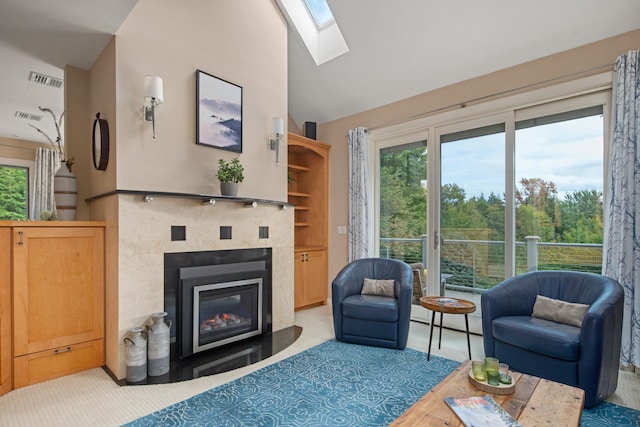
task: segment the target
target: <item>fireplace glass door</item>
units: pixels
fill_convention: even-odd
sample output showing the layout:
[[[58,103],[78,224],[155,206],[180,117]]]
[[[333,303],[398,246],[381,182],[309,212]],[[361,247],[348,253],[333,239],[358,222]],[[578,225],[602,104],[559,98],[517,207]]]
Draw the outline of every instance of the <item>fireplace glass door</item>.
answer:
[[[257,335],[262,334],[262,278],[251,279],[220,283],[206,284],[194,286],[193,291],[193,353],[216,347],[231,342]]]

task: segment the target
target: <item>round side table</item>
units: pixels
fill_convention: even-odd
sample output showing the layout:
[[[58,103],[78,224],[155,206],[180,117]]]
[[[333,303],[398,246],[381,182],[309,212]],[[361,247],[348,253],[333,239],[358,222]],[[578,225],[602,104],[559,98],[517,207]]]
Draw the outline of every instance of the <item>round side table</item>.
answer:
[[[430,353],[436,312],[440,312],[439,337],[438,349],[441,349],[442,327],[443,313],[456,314],[464,314],[468,347],[469,359],[471,359],[471,354],[469,330],[468,317],[469,313],[475,312],[476,308],[475,303],[463,299],[438,296],[427,296],[420,298],[420,305],[423,307],[432,311],[432,315],[428,351],[428,360],[430,360]]]

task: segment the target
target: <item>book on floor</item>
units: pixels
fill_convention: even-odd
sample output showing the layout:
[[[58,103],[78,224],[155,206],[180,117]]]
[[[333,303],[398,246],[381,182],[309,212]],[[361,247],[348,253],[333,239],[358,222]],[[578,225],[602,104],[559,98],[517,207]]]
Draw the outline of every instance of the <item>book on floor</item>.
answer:
[[[446,397],[444,400],[460,419],[466,427],[523,427],[508,413],[489,395],[484,396],[470,397]]]

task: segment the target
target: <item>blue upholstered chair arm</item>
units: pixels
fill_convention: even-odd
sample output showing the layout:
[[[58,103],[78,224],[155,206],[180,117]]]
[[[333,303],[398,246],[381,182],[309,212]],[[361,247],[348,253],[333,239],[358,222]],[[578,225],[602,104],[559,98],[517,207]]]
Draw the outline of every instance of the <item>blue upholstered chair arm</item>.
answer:
[[[608,278],[609,282],[604,284],[605,289],[602,293],[591,305],[583,321],[581,329],[579,371],[579,384],[584,388],[598,387],[598,395],[605,397],[614,392],[617,385],[621,340],[624,294],[622,287],[614,280]],[[589,407],[598,401],[584,402]],[[608,377],[611,381],[603,381]]]
[[[481,295],[481,307],[482,317],[483,339],[486,356],[490,357],[494,357],[495,341],[491,329],[493,320],[501,317],[510,316],[527,316],[531,315],[535,301],[536,296],[535,287],[531,285],[527,286],[519,282],[519,275],[502,282],[487,292]]]

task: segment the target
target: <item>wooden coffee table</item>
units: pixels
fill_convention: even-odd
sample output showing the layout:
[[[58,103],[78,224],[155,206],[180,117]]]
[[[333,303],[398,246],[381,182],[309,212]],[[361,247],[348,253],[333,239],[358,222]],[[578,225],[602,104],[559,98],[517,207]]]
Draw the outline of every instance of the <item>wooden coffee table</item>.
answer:
[[[427,309],[432,310],[432,315],[427,360],[430,360],[430,353],[436,312],[440,312],[439,338],[438,349],[441,348],[443,317],[443,313],[456,314],[464,314],[468,347],[469,359],[472,358],[471,353],[468,318],[469,313],[475,312],[476,308],[475,303],[467,300],[456,298],[451,298],[440,296],[428,296],[420,298],[420,305]]]
[[[511,415],[525,427],[534,426],[575,427],[579,426],[584,399],[584,391],[578,388],[524,374],[513,372],[511,373],[516,383],[515,392],[510,395],[497,395],[485,392],[473,386],[469,380],[470,361],[466,361],[430,391],[398,418],[391,426],[437,426],[464,427],[464,425],[444,401],[444,397],[461,397],[490,395]]]

